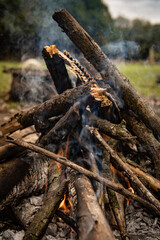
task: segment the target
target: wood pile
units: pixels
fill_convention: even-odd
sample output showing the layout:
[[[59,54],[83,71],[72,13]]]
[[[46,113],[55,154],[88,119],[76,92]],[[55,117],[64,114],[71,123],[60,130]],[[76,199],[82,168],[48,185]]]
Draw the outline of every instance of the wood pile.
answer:
[[[159,218],[160,214],[160,203],[159,199],[160,187],[160,120],[144,100],[140,97],[127,78],[121,74],[117,68],[110,61],[100,48],[71,15],[64,9],[53,14],[53,18],[83,54],[88,61],[87,70],[66,51],[62,52],[54,45],[45,47],[41,51],[58,93],[50,99],[25,111],[18,113],[6,123],[0,127],[1,135],[5,136],[8,143],[0,148],[0,189],[1,193],[0,200],[0,209],[3,213],[9,209],[12,213],[21,200],[29,196],[40,193],[45,193],[44,203],[28,224],[19,219],[19,223],[25,230],[24,239],[42,239],[48,225],[56,215],[69,225],[74,232],[75,239],[108,240],[116,239],[112,230],[117,229],[120,234],[120,239],[126,240],[131,239],[126,228],[125,209],[131,200],[137,201],[146,211]],[[34,133],[37,137],[36,142],[31,138],[28,142],[22,133],[26,129],[30,129],[30,136]],[[70,78],[66,69],[66,64],[76,77],[76,81]],[[66,204],[70,212],[64,213],[61,209],[62,199]],[[73,206],[71,210],[70,200]]]

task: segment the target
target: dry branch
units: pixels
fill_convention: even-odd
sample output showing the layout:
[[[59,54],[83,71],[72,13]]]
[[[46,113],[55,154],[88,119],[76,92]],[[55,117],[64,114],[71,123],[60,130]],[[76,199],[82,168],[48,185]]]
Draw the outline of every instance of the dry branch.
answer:
[[[106,56],[98,45],[80,25],[65,9],[61,9],[63,10],[58,11],[53,14],[53,18],[59,25],[73,42],[81,51],[89,62],[96,68],[98,72],[100,72],[103,78],[106,83],[110,82],[111,86],[118,92],[120,91],[122,95],[122,99],[124,100],[126,106],[132,110],[139,115],[140,119],[142,119],[146,125],[150,127],[158,139],[160,136],[160,119],[149,106],[148,104],[143,101],[143,100],[132,86],[126,77],[124,77],[116,67]]]
[[[112,162],[115,165],[123,171],[123,169],[131,181],[133,185],[136,189],[145,199],[149,201],[160,210],[160,203],[151,193],[134,174],[121,159],[111,147],[107,144],[99,133],[96,129],[93,129],[94,134],[104,147],[110,154],[113,159]]]
[[[37,152],[50,158],[66,166],[70,167],[79,172],[91,178],[93,178],[97,181],[104,184],[108,187],[121,194],[128,198],[131,198],[137,201],[143,205],[145,207],[151,210],[153,214],[160,215],[160,212],[157,207],[154,206],[154,205],[138,196],[134,194],[133,194],[118,184],[116,184],[102,177],[95,173],[93,173],[78,165],[68,160],[67,158],[59,156],[49,151],[32,144],[30,144],[21,140],[15,139],[8,139],[8,141],[15,144],[31,150]]]

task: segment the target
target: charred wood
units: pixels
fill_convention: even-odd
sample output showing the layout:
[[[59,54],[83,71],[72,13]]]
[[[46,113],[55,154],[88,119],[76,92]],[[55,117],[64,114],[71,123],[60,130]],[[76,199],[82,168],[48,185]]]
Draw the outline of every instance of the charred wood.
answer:
[[[58,51],[55,46],[51,54],[50,52],[50,48],[52,47],[44,47],[42,51],[42,54],[48,69],[51,75],[56,88],[58,93],[60,94],[66,90],[72,88],[71,82],[68,75],[65,65],[64,60],[58,56]]]
[[[40,143],[44,145],[47,143],[47,144],[55,142],[60,141],[66,137],[75,127],[77,123],[80,118],[79,113],[80,103],[78,102],[74,104],[67,112],[55,125],[46,135],[42,137]]]

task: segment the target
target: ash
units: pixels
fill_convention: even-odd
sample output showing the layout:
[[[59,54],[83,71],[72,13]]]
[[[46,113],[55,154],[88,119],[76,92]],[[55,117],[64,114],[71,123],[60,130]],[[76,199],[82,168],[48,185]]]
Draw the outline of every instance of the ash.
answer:
[[[19,205],[14,208],[14,210],[20,221],[22,225],[27,226],[29,225],[35,214],[40,208],[43,204],[44,194],[43,194],[39,196],[33,196],[29,198],[23,200]],[[52,220],[49,224],[44,236],[41,240],[72,240],[76,239],[76,233],[72,230],[70,226],[69,226],[61,219],[56,216],[54,216]],[[0,240],[23,240],[23,239],[25,232],[24,230],[19,231],[8,229],[0,233]]]
[[[128,208],[127,206],[125,211],[126,217],[126,222],[128,234],[130,235],[131,239],[132,240],[160,240],[160,220],[159,218],[154,216],[148,212],[141,208],[140,204],[135,201],[132,200],[129,205]]]

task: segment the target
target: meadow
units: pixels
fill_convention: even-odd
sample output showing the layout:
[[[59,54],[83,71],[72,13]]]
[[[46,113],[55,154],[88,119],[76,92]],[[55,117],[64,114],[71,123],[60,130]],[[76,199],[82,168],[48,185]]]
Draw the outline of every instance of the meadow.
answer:
[[[117,65],[117,66],[124,75],[129,79],[131,83],[136,89],[140,94],[149,97],[160,97],[160,83],[159,86],[156,82],[157,77],[160,73],[160,65],[157,64],[153,65],[149,65],[142,62],[143,63],[133,63],[121,64]],[[20,67],[21,63],[18,62],[0,61],[0,98],[4,98],[2,97],[10,90],[11,80],[11,74],[9,74],[3,73],[4,65],[6,68],[15,67]]]

